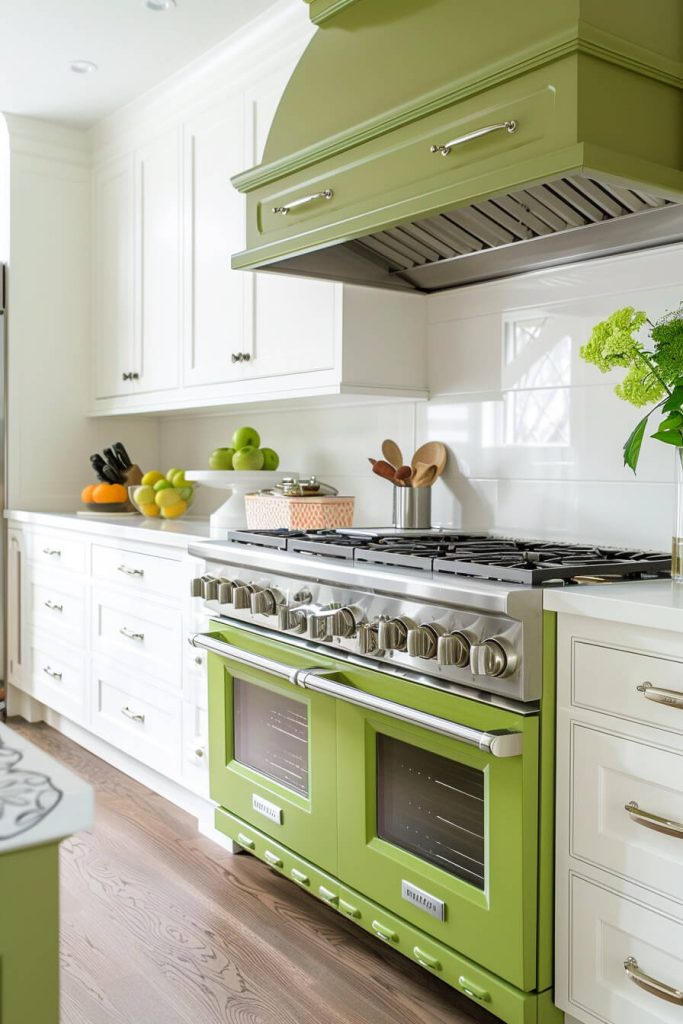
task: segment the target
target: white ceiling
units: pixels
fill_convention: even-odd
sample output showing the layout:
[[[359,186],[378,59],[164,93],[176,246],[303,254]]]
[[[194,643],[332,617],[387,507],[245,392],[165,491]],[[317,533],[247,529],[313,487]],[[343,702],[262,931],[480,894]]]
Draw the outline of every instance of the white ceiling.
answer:
[[[56,120],[70,125],[87,126],[126,103],[201,55],[279,0],[177,0],[177,6],[161,13],[149,10],[143,0],[0,0],[0,111]],[[70,71],[67,64],[74,59],[85,59],[98,64],[98,72],[81,76]]]

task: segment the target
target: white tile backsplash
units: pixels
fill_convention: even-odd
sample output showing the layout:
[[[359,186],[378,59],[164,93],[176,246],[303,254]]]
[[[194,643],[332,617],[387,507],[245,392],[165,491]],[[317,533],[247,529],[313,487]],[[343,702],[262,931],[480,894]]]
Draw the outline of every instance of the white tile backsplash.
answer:
[[[282,467],[306,474],[314,473],[357,498],[356,524],[388,524],[391,512],[391,485],[371,475],[367,456],[379,457],[382,438],[395,438],[408,460],[416,445],[427,439],[443,439],[453,456],[433,495],[433,523],[471,528],[495,529],[529,535],[669,549],[674,459],[666,446],[646,440],[637,477],[623,467],[622,446],[641,413],[612,393],[620,373],[602,375],[578,357],[593,324],[623,305],[633,305],[656,317],[683,301],[683,246],[678,245],[507,279],[437,294],[428,299],[430,403],[379,401],[360,405],[320,404],[195,417],[179,416],[160,420],[161,463],[204,467],[211,449],[229,443],[234,428],[248,422],[260,431],[263,444],[279,450]],[[208,512],[218,496],[205,490],[195,508]]]

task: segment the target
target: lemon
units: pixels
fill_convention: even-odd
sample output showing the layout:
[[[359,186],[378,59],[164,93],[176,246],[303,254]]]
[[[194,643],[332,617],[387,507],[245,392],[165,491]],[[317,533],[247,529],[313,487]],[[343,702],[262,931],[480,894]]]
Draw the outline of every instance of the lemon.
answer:
[[[163,518],[170,519],[176,518],[182,516],[187,509],[187,503],[181,499],[178,502],[170,506],[164,507],[161,510],[161,515]]]
[[[134,492],[134,499],[139,505],[154,504],[155,493],[153,487],[148,485],[137,487]]]
[[[140,504],[140,509],[145,517],[152,517],[159,516],[160,511],[157,505],[153,502],[151,503]]]
[[[142,478],[141,483],[144,485],[153,487],[155,483],[164,478],[164,476],[161,472],[157,471],[148,471]]]
[[[158,491],[155,497],[155,504],[161,509],[169,508],[181,502],[186,508],[186,503],[182,501],[182,499],[178,491],[174,488],[168,488]]]

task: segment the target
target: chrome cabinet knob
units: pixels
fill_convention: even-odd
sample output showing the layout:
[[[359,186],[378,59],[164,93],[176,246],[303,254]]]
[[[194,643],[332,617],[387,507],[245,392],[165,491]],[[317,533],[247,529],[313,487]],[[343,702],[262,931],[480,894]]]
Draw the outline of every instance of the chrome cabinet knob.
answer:
[[[504,638],[489,638],[481,644],[473,645],[470,652],[470,663],[472,671],[475,675],[480,675],[498,677],[507,677],[513,673],[517,664],[517,656]]]
[[[288,606],[280,606],[277,611],[278,619],[278,626],[280,629],[298,634],[302,634],[307,631],[308,623],[308,617],[306,612],[302,610],[289,608]]]
[[[470,653],[472,645],[472,638],[466,631],[455,631],[439,637],[437,648],[437,660],[439,665],[447,667],[453,666],[461,668],[469,666],[470,662]]]
[[[358,650],[361,655],[366,655],[380,651],[378,640],[379,627],[378,624],[368,623],[362,623],[358,629]]]
[[[232,602],[235,609],[240,610],[251,609],[251,596],[260,589],[256,585],[246,583],[233,587]]]
[[[284,603],[285,598],[279,591],[273,588],[265,588],[261,590],[257,590],[251,594],[250,599],[251,610],[253,614],[260,614],[268,616],[277,615],[278,607]]]
[[[406,651],[407,645],[407,637],[409,630],[417,630],[417,625],[413,620],[402,617],[397,617],[381,621],[378,630],[378,645],[380,649],[387,650]]]
[[[426,660],[436,658],[438,643],[445,629],[437,623],[428,623],[413,629],[409,629],[407,635],[407,653],[412,657],[418,657]]]

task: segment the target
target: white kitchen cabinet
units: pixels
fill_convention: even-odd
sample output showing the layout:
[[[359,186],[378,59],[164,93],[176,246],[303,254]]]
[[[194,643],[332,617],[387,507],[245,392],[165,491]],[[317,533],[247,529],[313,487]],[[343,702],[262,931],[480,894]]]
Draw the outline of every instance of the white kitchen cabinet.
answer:
[[[683,992],[683,745],[676,694],[683,700],[683,643],[681,633],[563,613],[558,616],[556,907],[556,1003],[582,1024],[661,1024],[679,1019],[682,1003],[668,997],[664,986]],[[648,687],[660,688],[670,702],[661,704],[648,698]],[[635,602],[638,584],[633,584]]]
[[[131,394],[135,369],[135,209],[134,164],[132,153],[110,161],[95,171],[93,186],[93,334],[95,399],[106,399]]]
[[[138,150],[135,157],[136,191],[136,337],[134,370],[138,375],[132,382],[134,391],[139,393],[162,392],[177,388],[179,383],[180,323],[180,169],[179,132],[175,127]]]

